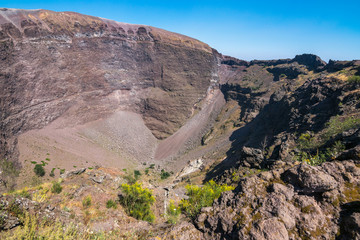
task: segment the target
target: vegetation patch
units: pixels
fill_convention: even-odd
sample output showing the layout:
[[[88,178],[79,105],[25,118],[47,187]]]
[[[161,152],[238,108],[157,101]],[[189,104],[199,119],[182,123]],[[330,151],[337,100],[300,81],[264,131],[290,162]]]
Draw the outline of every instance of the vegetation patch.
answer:
[[[90,231],[86,231],[86,229],[82,229],[78,226],[73,223],[65,224],[59,221],[50,222],[39,218],[26,212],[22,226],[18,226],[14,231],[4,231],[0,233],[0,239],[16,240],[21,239],[27,240],[38,239],[51,239],[56,240],[60,239],[77,240],[104,239],[119,239],[119,232],[115,231],[109,232],[98,232],[94,233]]]
[[[173,200],[170,200],[169,205],[167,208],[166,214],[167,222],[171,224],[176,224],[178,222],[180,214],[181,214],[181,208],[178,206],[176,206]]]
[[[354,75],[354,76],[349,77],[347,81],[348,83],[353,84],[360,84],[360,76],[358,76]]]
[[[141,173],[139,170],[134,170],[133,174],[129,173],[124,176],[124,178],[129,184],[133,184],[137,182],[142,174]]]
[[[28,189],[26,186],[24,189],[17,191],[16,191],[14,195],[17,196],[25,198],[31,199],[31,195],[28,191]]]
[[[50,177],[54,177],[55,175],[54,170],[55,172],[56,168],[52,168],[52,169],[49,175]]]
[[[180,203],[181,208],[188,217],[195,219],[200,212],[201,208],[211,206],[215,199],[219,198],[222,192],[234,190],[234,187],[226,185],[227,184],[220,185],[216,183],[212,180],[208,181],[203,187],[195,186],[197,185],[186,185],[186,195],[190,198],[186,199],[182,199]]]
[[[82,201],[82,204],[84,208],[86,208],[90,207],[92,203],[92,199],[90,195],[89,195],[85,197],[84,197]]]
[[[45,175],[45,169],[44,169],[42,164],[36,164],[34,168],[34,171],[36,175],[41,177]]]
[[[116,202],[112,200],[108,200],[106,203],[106,208],[109,208],[107,209],[111,208],[116,209],[117,207],[117,206]]]
[[[54,181],[52,185],[51,192],[53,193],[57,193],[57,194],[61,192],[62,190],[61,184],[58,182]]]
[[[170,173],[166,171],[163,169],[162,168],[160,175],[161,179],[167,179],[170,175]]]
[[[122,194],[120,198],[120,202],[126,210],[127,214],[137,219],[152,222],[156,219],[151,209],[151,205],[155,202],[155,198],[150,190],[143,188],[141,184],[137,182],[133,184],[122,184],[121,186]]]
[[[351,116],[346,118],[345,119],[340,116],[336,116],[332,118],[331,118],[329,122],[327,124],[324,133],[321,134],[323,141],[326,141],[332,137],[336,136],[336,135],[353,128],[360,127],[360,118],[356,118]]]
[[[315,166],[325,162],[329,160],[333,160],[339,154],[343,151],[345,150],[345,146],[339,141],[337,141],[330,147],[323,151],[316,150],[316,154],[312,154],[313,148],[317,148],[320,146],[314,143],[315,142],[316,142],[313,137],[310,136],[310,134],[306,133],[300,136],[298,140],[298,146],[301,151],[295,156],[295,160],[299,161],[304,162],[310,165]]]

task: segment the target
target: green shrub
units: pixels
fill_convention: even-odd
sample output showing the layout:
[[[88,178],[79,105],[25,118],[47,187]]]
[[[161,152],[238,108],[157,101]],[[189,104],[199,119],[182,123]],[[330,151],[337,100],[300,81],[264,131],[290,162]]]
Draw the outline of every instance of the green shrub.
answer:
[[[145,188],[142,188],[142,185],[139,183],[135,183],[130,185],[128,184],[122,184],[121,187],[122,191],[122,195],[120,198],[120,202],[124,207],[128,215],[140,220],[144,220],[150,222],[154,221],[155,217],[151,210],[151,205],[156,201],[151,191]]]
[[[170,173],[165,171],[166,170],[162,169],[160,175],[161,179],[167,179],[170,175]]]
[[[201,187],[194,185],[186,185],[186,195],[190,198],[186,199],[181,199],[180,206],[186,215],[193,219],[199,214],[201,208],[211,206],[215,199],[219,198],[222,192],[227,191],[233,190],[235,188],[226,184],[220,185],[216,183],[212,180],[208,181],[203,187]]]
[[[90,206],[91,206],[92,202],[92,199],[90,195],[89,195],[85,197],[84,197],[82,201],[82,204],[84,208],[86,208]]]
[[[134,170],[134,175],[136,180],[138,180],[141,175],[140,171],[138,170]]]
[[[327,157],[332,159],[332,160],[336,157],[342,152],[345,150],[345,146],[340,141],[336,141],[332,147],[331,148],[327,148],[325,152],[325,154]]]
[[[55,172],[56,168],[52,168],[52,169],[49,175],[50,177],[54,177],[55,175],[54,170]]]
[[[326,125],[325,131],[323,132],[322,137],[323,141],[327,141],[328,140],[332,137],[336,136],[336,135],[353,128],[358,127],[360,126],[360,118],[355,118],[351,116],[344,119],[341,118],[341,116],[336,116],[332,118],[331,118],[327,124]]]
[[[303,151],[301,152],[295,157],[297,161],[305,162],[306,163],[313,166],[319,165],[325,162],[330,160],[334,160],[341,152],[345,150],[345,146],[339,141],[336,141],[332,147],[328,148],[324,151],[320,152],[319,151],[314,155],[311,154]]]
[[[41,177],[45,175],[45,170],[42,165],[43,164],[36,164],[34,168],[34,171],[36,175]]]
[[[65,169],[60,169],[60,174],[64,174],[65,173]]]
[[[176,206],[173,200],[170,200],[169,206],[167,207],[166,214],[167,222],[171,224],[176,224],[176,223],[178,220],[181,213],[181,208],[178,206]]]
[[[301,152],[297,157],[298,157],[297,161],[300,161],[308,164],[312,166],[320,165],[322,163],[326,162],[326,156],[323,154],[319,154],[319,152],[316,153],[318,154],[312,155],[310,154],[305,152]]]
[[[51,192],[54,193],[60,193],[62,190],[62,188],[59,182],[55,182],[55,180],[52,185]]]
[[[117,207],[116,202],[112,200],[108,200],[106,203],[106,208],[109,208],[107,209],[112,208],[116,209]]]
[[[351,84],[360,84],[360,76],[358,76],[354,75],[354,76],[349,77],[347,81]]]
[[[301,134],[297,141],[298,145],[300,149],[310,149],[314,147],[314,138],[308,133],[304,133],[302,134]]]
[[[150,164],[149,168],[152,169],[156,168],[155,167],[155,164]]]

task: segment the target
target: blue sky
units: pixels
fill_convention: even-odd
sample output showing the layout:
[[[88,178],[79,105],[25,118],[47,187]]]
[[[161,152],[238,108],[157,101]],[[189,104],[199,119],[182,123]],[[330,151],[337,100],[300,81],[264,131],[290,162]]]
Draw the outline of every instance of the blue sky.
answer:
[[[319,0],[287,1],[283,0],[231,1],[194,0],[190,1],[185,0],[179,1],[150,1],[140,0],[136,1],[92,0],[85,1],[67,0],[58,1],[42,0],[23,1],[19,0],[4,1],[0,0],[0,7],[31,9],[47,9],[57,11],[73,11],[123,22],[150,25],[190,36],[205,42],[222,53],[228,55],[247,60],[262,59],[293,58],[296,54],[307,53],[317,54],[326,61],[330,59],[339,60],[347,60],[360,59],[360,0],[327,1]]]

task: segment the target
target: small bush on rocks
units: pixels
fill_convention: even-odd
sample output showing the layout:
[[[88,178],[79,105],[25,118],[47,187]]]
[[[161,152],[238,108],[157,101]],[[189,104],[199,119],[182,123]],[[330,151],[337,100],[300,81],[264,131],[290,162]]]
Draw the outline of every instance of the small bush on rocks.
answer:
[[[186,185],[186,195],[190,198],[186,199],[181,199],[180,206],[183,212],[189,217],[193,219],[200,213],[201,208],[211,206],[215,199],[219,198],[222,192],[234,190],[234,187],[226,185],[227,184],[220,185],[216,183],[212,180],[208,181],[203,187],[201,187],[194,185]]]
[[[151,205],[155,202],[155,198],[150,190],[143,188],[141,184],[136,182],[136,183],[130,185],[128,184],[122,184],[121,186],[122,194],[120,198],[120,202],[124,207],[128,215],[140,220],[144,220],[149,222],[153,222],[155,218],[154,214],[151,210]]]

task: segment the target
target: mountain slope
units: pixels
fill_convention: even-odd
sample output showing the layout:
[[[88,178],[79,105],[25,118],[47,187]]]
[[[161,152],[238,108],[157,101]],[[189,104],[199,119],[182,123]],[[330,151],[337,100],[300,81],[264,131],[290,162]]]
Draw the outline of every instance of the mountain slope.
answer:
[[[102,147],[113,160],[120,159],[117,166],[126,165],[128,161],[148,161],[155,157],[157,140],[148,135],[148,131],[130,132],[138,125],[144,124],[157,139],[164,139],[184,125],[215,86],[218,80],[216,69],[217,58],[209,46],[199,41],[182,35],[151,27],[121,23],[71,12],[55,12],[44,10],[31,10],[1,9],[0,14],[1,36],[1,59],[0,104],[2,113],[1,118],[1,156],[15,159],[20,157],[22,162],[30,156],[18,154],[17,137],[24,133],[19,144],[24,148],[23,152],[35,152],[39,155],[46,154],[52,147],[52,143],[69,136],[69,143],[56,159],[59,163],[62,157],[67,156],[69,160],[76,161],[79,157],[81,162],[88,161],[104,163],[105,159],[95,159],[91,156],[81,156],[75,153],[90,141]],[[176,154],[193,135],[186,134],[173,152],[161,152],[156,155],[164,158]],[[134,153],[134,147],[123,146],[117,139],[128,139],[127,135],[133,137],[133,146],[141,144],[145,151]],[[40,139],[45,139],[45,145],[33,148],[27,142],[32,142],[35,135]],[[86,137],[82,144],[78,144],[70,139],[79,135]],[[139,115],[134,121],[127,119],[125,112],[132,112]],[[111,135],[105,128],[110,128],[112,132],[118,132],[118,136]],[[143,139],[148,139],[148,147],[142,144]],[[112,148],[120,148],[114,155]],[[49,130],[36,131],[47,126]],[[206,117],[199,127],[206,124]],[[97,155],[105,152],[100,149]],[[44,151],[37,151],[39,147]]]
[[[204,43],[188,37],[148,26],[134,25],[68,12],[55,12],[44,10],[4,9],[0,10],[0,121],[0,159],[2,191],[32,186],[0,196],[0,228],[12,231],[0,232],[1,236],[17,235],[17,230],[27,232],[23,212],[59,219],[61,232],[69,222],[69,216],[78,223],[79,239],[92,238],[99,233],[117,239],[120,235],[110,229],[120,230],[123,238],[140,237],[228,239],[358,239],[359,220],[360,148],[360,61],[324,61],[312,54],[298,55],[291,59],[245,61],[222,55]],[[177,213],[179,223],[174,225],[166,223],[170,200],[180,201],[186,198],[187,183],[202,185],[210,180],[233,186],[234,190],[223,193],[218,199],[199,210],[200,214]],[[152,225],[128,216],[125,206],[109,210],[105,205],[105,199],[121,202],[125,194],[117,189],[123,183],[137,181],[153,191],[156,201],[152,207],[157,219]],[[40,166],[45,168],[44,176],[36,176],[34,170]],[[95,198],[93,207],[85,203],[88,196]],[[64,192],[56,192],[51,185],[64,188]],[[201,193],[201,187],[193,186],[197,193]],[[132,226],[138,226],[142,231],[133,231]],[[59,177],[59,181],[50,184],[54,177]],[[204,201],[193,205],[203,207]]]

